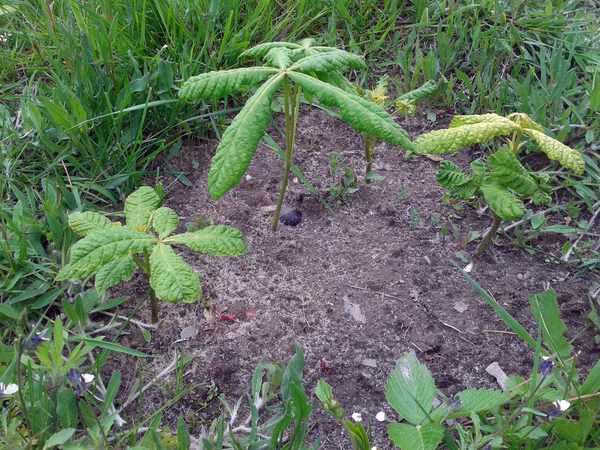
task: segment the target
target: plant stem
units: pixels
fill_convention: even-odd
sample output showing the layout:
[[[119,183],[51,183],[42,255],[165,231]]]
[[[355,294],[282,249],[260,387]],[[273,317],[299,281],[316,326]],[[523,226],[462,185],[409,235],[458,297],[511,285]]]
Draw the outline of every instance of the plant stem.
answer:
[[[490,230],[485,236],[481,242],[477,249],[477,256],[481,256],[485,252],[490,242],[495,235],[498,230],[501,223],[502,219],[498,216],[492,211],[491,211],[494,218],[494,222]]]
[[[286,145],[286,155],[284,175],[277,205],[273,221],[273,230],[277,229],[281,209],[288,181],[293,158],[293,151],[298,113],[301,88],[297,87],[292,98],[292,95],[287,76],[284,79],[284,98]]]
[[[152,324],[156,324],[159,320],[158,315],[158,305],[154,289],[150,288],[149,294],[151,305],[151,316]]]

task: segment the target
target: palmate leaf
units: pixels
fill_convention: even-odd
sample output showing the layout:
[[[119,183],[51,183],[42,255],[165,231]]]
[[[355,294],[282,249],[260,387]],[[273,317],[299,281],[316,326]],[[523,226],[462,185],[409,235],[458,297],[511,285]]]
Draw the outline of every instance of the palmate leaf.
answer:
[[[159,242],[154,248],[150,256],[150,285],[155,291],[157,297],[170,303],[174,303],[182,300],[187,303],[193,302],[199,299],[201,295],[201,286],[198,276],[180,256],[176,255],[173,249],[169,246]]]
[[[182,87],[179,93],[180,98],[190,101],[205,98],[219,98],[236,93],[243,85],[254,85],[259,83],[273,75],[279,72],[279,69],[271,67],[252,67],[220,71],[213,71],[189,78]]]
[[[540,148],[550,159],[558,161],[563,167],[573,170],[575,174],[579,175],[583,174],[585,167],[585,163],[581,155],[578,151],[571,148],[550,137],[539,131],[531,129],[526,129],[523,131],[535,140]]]
[[[110,262],[135,253],[140,253],[156,244],[157,240],[154,236],[126,227],[115,227],[92,233],[75,244],[71,250],[71,259],[69,264],[61,269],[57,275],[55,280],[76,279],[86,277],[91,275]]]
[[[175,230],[179,224],[179,220],[177,214],[172,209],[165,207],[161,207],[155,211],[152,225],[154,229],[159,235],[159,239],[162,239],[167,236]]]
[[[282,73],[266,81],[248,101],[244,107],[235,118],[224,134],[222,139],[212,160],[208,179],[209,191],[213,200],[217,200],[240,181],[247,168],[270,119],[270,106],[277,91],[281,87],[285,74]]]
[[[160,200],[155,190],[147,186],[142,186],[128,197],[125,202],[124,209],[127,227],[135,229],[147,226],[152,212],[156,210],[160,204]]]
[[[388,425],[388,433],[390,438],[396,446],[404,450],[432,450],[436,449],[444,434],[444,427],[436,423],[428,423],[419,428],[407,424],[399,423],[392,423]]]
[[[484,142],[498,136],[506,135],[514,131],[520,130],[520,128],[510,120],[504,119],[505,120],[496,121],[489,123],[484,122],[480,123],[468,124],[442,130],[437,130],[420,136],[415,140],[414,144],[417,149],[416,153],[437,154],[452,152],[457,152],[460,148],[474,144]],[[464,117],[474,117],[472,116],[461,116]]]
[[[430,372],[409,354],[405,354],[389,377],[385,385],[386,391],[386,397],[391,406],[406,420],[415,425],[421,424],[426,420],[426,415],[418,405],[417,401],[425,411],[430,411],[434,400],[436,389],[435,383]]]
[[[186,233],[173,236],[164,240],[165,243],[174,243],[183,244],[195,251],[211,254],[217,256],[226,256],[239,255],[244,252],[246,245],[242,239],[243,235],[239,230],[226,226],[210,226],[192,233]]]
[[[526,210],[524,204],[516,198],[501,184],[494,181],[494,182],[486,184],[480,187],[482,193],[487,203],[494,213],[504,220],[511,221],[516,220],[524,216]]]
[[[343,67],[347,67],[363,69],[367,67],[363,57],[340,50],[335,49],[335,51],[318,53],[303,58],[288,68],[289,70],[307,73],[316,72],[333,72]]]
[[[464,201],[468,200],[476,194],[478,190],[481,185],[481,177],[475,177],[464,184],[458,186],[454,186],[450,188],[451,193],[453,198],[457,200]]]
[[[490,172],[491,178],[512,189],[519,194],[528,196],[534,193],[539,187],[527,170],[521,164],[511,150],[506,147],[502,147],[496,152],[490,155],[487,162]]]
[[[104,229],[113,228],[113,223],[108,218],[98,213],[90,211],[87,211],[82,213],[78,212],[69,215],[68,220],[69,226],[78,234],[83,237],[86,237],[90,233]]]
[[[427,97],[435,93],[437,89],[437,85],[435,81],[430,80],[419,88],[415,90],[409,92],[399,97],[398,100],[419,100]]]
[[[352,83],[338,71],[332,72],[316,72],[314,73],[317,78],[322,81],[330,84],[341,89],[346,92],[352,94],[356,94],[356,89]]]
[[[412,151],[416,150],[409,138],[407,132],[397,125],[389,115],[380,106],[353,94],[348,93],[336,87],[304,74],[295,72],[286,72],[290,79],[299,85],[308,93],[318,98],[320,102],[327,106],[337,107],[340,111],[341,119],[347,121],[358,130],[367,132],[395,145],[399,145],[408,150]]]
[[[95,286],[99,295],[106,291],[109,287],[114,286],[120,282],[129,280],[132,278],[135,271],[136,265],[133,259],[132,255],[126,255],[118,259],[116,259],[101,267],[98,271],[95,278]]]
[[[536,130],[543,133],[543,128],[533,120],[525,113],[514,113],[507,116],[507,118],[518,124],[521,128],[526,129],[531,129]]]

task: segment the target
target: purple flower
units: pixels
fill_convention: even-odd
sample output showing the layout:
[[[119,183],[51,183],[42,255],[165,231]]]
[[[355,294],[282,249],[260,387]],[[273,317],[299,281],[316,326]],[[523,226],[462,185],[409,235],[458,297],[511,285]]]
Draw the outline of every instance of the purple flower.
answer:
[[[553,402],[554,406],[555,404],[555,409],[551,410],[547,415],[549,419],[553,419],[557,418],[564,412],[568,409],[569,409],[571,404],[568,401],[564,400],[558,400]]]
[[[450,409],[452,411],[460,409],[462,403],[460,399],[461,398],[453,397],[451,398],[449,398],[446,402],[447,405]]]
[[[49,341],[49,339],[44,337],[45,335],[48,331],[48,329],[45,329],[39,333],[35,333],[31,338],[29,343],[27,346],[28,349],[34,348],[38,346],[44,342]]]
[[[544,361],[540,364],[538,369],[538,373],[545,377],[549,376],[552,372],[552,371],[554,364],[552,360],[548,358],[544,357]]]
[[[76,395],[79,396],[87,389],[90,384],[92,384],[95,378],[94,375],[88,374],[84,374],[82,375],[75,369],[72,368],[68,370],[66,375],[68,380],[72,383],[77,385],[75,392]]]

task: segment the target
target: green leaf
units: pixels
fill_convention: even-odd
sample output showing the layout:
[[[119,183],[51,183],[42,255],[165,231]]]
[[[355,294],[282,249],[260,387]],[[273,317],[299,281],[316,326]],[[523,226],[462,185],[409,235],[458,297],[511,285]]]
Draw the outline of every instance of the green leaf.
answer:
[[[148,186],[142,186],[128,197],[125,202],[124,211],[126,218],[127,227],[135,229],[138,229],[147,227],[150,218],[150,214],[156,210],[160,204],[160,199],[156,193],[156,191]]]
[[[367,67],[363,57],[340,50],[334,48],[334,51],[327,52],[323,52],[305,57],[289,67],[289,70],[307,73],[316,72],[333,72],[343,67],[349,67],[359,69],[364,69]]]
[[[346,92],[351,94],[355,94],[356,90],[353,84],[345,77],[338,71],[332,72],[315,72],[315,76],[320,80],[324,82],[339,88]]]
[[[285,401],[291,398],[291,389],[290,384],[294,383],[297,385],[302,385],[302,378],[304,363],[304,356],[301,348],[296,342],[296,352],[295,354],[286,368],[283,375],[281,390],[282,396]]]
[[[163,239],[175,230],[179,224],[179,220],[177,214],[172,209],[165,207],[161,207],[155,211],[152,225],[154,229],[159,235],[159,239]]]
[[[150,256],[150,285],[155,291],[157,297],[167,302],[172,303],[182,300],[196,301],[201,295],[201,286],[198,276],[180,256],[176,255],[171,247],[160,242],[153,250]]]
[[[546,193],[541,190],[538,190],[533,193],[532,199],[535,205],[537,206],[550,204],[552,202],[552,198]]]
[[[257,58],[265,56],[272,48],[278,48],[301,49],[301,45],[295,43],[283,42],[268,42],[261,44],[257,45],[241,53],[239,57],[253,58]]]
[[[61,386],[58,391],[57,398],[56,411],[62,428],[70,428],[77,427],[79,420],[77,409],[76,398],[74,391],[72,389]]]
[[[181,412],[177,422],[177,450],[186,450],[190,449],[191,441],[189,431],[187,426],[183,418],[183,414]]]
[[[436,449],[442,438],[444,433],[443,425],[428,423],[419,428],[407,424],[399,423],[393,423],[388,425],[388,433],[390,438],[396,446],[404,450],[432,450]]]
[[[528,131],[524,129],[532,129],[543,133],[543,128],[532,119],[528,115],[524,113],[515,113],[510,115],[506,118],[511,120],[517,124],[527,132]]]
[[[284,47],[272,48],[265,56],[265,59],[271,63],[274,66],[282,70],[287,68],[292,64],[291,55],[291,50]]]
[[[436,174],[436,180],[442,187],[449,188],[457,186],[462,185],[472,180],[474,176],[466,174],[455,164],[450,161],[442,161],[440,164],[440,170]]]
[[[487,411],[507,403],[516,394],[512,392],[504,392],[497,390],[481,388],[479,389],[472,389],[460,392],[455,395],[461,399],[461,408],[449,415],[453,417],[458,417],[467,415],[473,412]]]
[[[434,80],[430,80],[424,84],[424,85],[417,89],[409,92],[399,97],[398,100],[419,100],[427,97],[435,93],[437,89],[437,84]]]
[[[471,170],[477,175],[481,177],[488,173],[488,168],[486,163],[481,159],[477,159],[470,164]]]
[[[485,123],[486,124],[492,124],[497,123],[502,124],[506,124],[512,127],[514,131],[518,131],[519,126],[509,119],[493,113],[489,114],[477,115],[455,115],[448,128],[462,127],[460,126],[479,124]]]
[[[252,67],[220,71],[213,71],[189,78],[184,84],[179,92],[179,97],[184,100],[191,101],[206,98],[219,98],[236,93],[244,86],[250,86],[255,85],[278,73],[279,69],[268,67]]]
[[[76,428],[65,428],[52,435],[45,443],[43,447],[43,450],[59,445],[63,444],[72,437],[76,430]]]
[[[503,120],[495,120],[491,122],[471,123],[462,124],[452,128],[441,130],[437,130],[420,136],[415,140],[414,144],[417,148],[416,153],[438,154],[450,152],[457,152],[461,147],[465,147],[473,144],[487,141],[497,136],[503,136],[515,131],[519,131],[521,129],[510,120],[505,119]],[[463,117],[475,117],[473,116],[460,116]],[[496,116],[491,114],[485,116]]]
[[[425,421],[426,415],[418,405],[417,401],[425,411],[429,412],[432,406],[436,391],[435,383],[430,372],[409,354],[405,354],[389,377],[385,385],[386,391],[386,397],[391,406],[405,419],[411,423],[416,425],[421,424]]]
[[[345,423],[350,438],[355,450],[368,450],[370,449],[368,436],[362,424],[358,423],[356,425],[346,419]]]
[[[106,217],[95,212],[89,211],[82,213],[76,212],[68,216],[68,224],[76,233],[84,237],[93,232],[114,227],[113,223]]]
[[[524,204],[516,198],[501,184],[495,181],[491,183],[481,186],[481,190],[487,203],[497,216],[498,215],[501,219],[509,221],[516,220],[524,216],[526,210]]]
[[[568,442],[577,444],[583,446],[591,432],[594,424],[597,411],[591,411],[587,409],[580,409],[578,412],[579,416],[579,420],[575,422],[565,421],[561,420],[557,425],[557,430],[562,438]]]
[[[324,402],[332,398],[333,398],[331,386],[327,384],[324,380],[318,380],[317,386],[315,392],[316,396],[323,402]]]
[[[99,269],[95,278],[95,286],[98,294],[102,294],[110,287],[114,286],[120,282],[130,280],[133,276],[135,271],[136,265],[131,255],[126,255],[121,258],[110,262]]]
[[[524,131],[531,136],[537,143],[542,151],[547,154],[550,159],[558,161],[563,167],[573,170],[575,174],[579,175],[583,174],[585,167],[585,163],[582,158],[581,153],[542,133],[535,130],[528,129]]]
[[[0,314],[7,316],[8,318],[15,319],[15,320],[19,318],[20,314],[16,309],[9,305],[5,303],[0,303]]]
[[[339,108],[342,120],[347,121],[358,130],[366,132],[392,144],[402,146],[405,150],[416,151],[416,149],[408,137],[408,133],[396,124],[393,119],[382,107],[360,97],[346,92],[336,87],[304,74],[288,72],[288,76],[310,94],[318,98],[321,103]]]
[[[488,157],[487,164],[490,169],[490,175],[492,179],[512,189],[522,195],[528,196],[534,193],[538,188],[537,184],[530,175],[528,171],[523,167],[511,150],[506,147],[502,147],[496,152],[492,154]]]
[[[91,234],[75,244],[71,250],[71,259],[69,264],[61,269],[57,275],[55,280],[75,279],[87,277],[93,274],[112,261],[118,260],[128,255],[141,252],[157,243],[157,239],[145,233],[127,227],[112,227],[114,228],[99,231]]]
[[[117,370],[112,375],[107,388],[105,398],[103,404],[102,410],[103,414],[107,414],[108,410],[115,398],[119,388],[121,380],[121,372]]]
[[[580,395],[588,395],[596,392],[600,387],[600,359],[593,367],[585,381],[581,387],[580,391]]]
[[[155,356],[148,355],[142,352],[137,351],[120,345],[109,342],[102,341],[101,339],[85,337],[80,335],[75,336],[71,339],[77,341],[82,341],[108,350],[115,351],[133,356],[139,357],[154,358]]]
[[[162,242],[167,243],[173,243],[184,244],[194,251],[211,254],[215,256],[223,256],[240,255],[245,251],[246,243],[242,241],[243,236],[240,231],[225,225],[213,226],[202,229],[192,233],[184,233],[167,238]]]
[[[558,353],[559,357],[562,361],[569,359],[573,348],[564,336],[567,329],[560,317],[556,296],[556,292],[552,288],[539,294],[529,294],[530,309],[543,334],[545,343],[552,353]]]
[[[248,101],[225,132],[222,139],[212,160],[208,179],[209,191],[213,200],[217,200],[239,182],[246,170],[270,119],[270,106],[275,94],[282,84],[285,74],[280,74],[266,81]]]

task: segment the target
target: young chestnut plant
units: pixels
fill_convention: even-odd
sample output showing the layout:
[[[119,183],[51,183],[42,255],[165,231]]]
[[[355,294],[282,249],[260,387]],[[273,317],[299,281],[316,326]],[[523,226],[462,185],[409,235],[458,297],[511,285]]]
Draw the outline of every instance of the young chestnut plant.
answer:
[[[534,174],[523,167],[518,158],[518,152],[523,144],[521,140],[523,133],[531,137],[549,158],[557,161],[564,167],[579,175],[583,173],[585,164],[580,153],[544,134],[542,127],[524,113],[513,113],[505,118],[495,114],[455,116],[448,129],[434,131],[418,137],[414,142],[419,153],[436,154],[451,152],[456,152],[462,147],[487,141],[495,137],[512,134],[507,147],[503,147],[488,157],[487,162],[479,159],[470,164],[475,175],[465,174],[458,166],[448,161],[443,161],[435,177],[439,184],[450,189],[452,196],[458,200],[466,200],[475,195],[482,195],[492,212],[494,223],[479,245],[477,254],[482,255],[497,231],[502,220],[512,221],[523,217],[526,211],[523,200],[531,199],[535,205],[551,204],[550,194],[553,190],[547,186],[548,176],[544,174]]]
[[[400,96],[396,100],[386,103],[388,90],[388,75],[381,78],[373,90],[363,91],[358,85],[354,85],[360,98],[365,98],[378,105],[382,105],[386,107],[395,106],[396,109],[391,113],[391,117],[400,113],[405,115],[405,124],[408,124],[408,116],[413,116],[416,112],[417,102],[422,99],[431,95],[436,91],[437,87],[435,81],[431,80],[426,83],[421,87],[417,89]],[[365,158],[367,163],[365,174],[371,173],[372,169],[373,156],[378,137],[364,131],[363,134]],[[366,183],[370,183],[371,179],[366,179]],[[407,155],[412,152],[407,151]]]
[[[225,132],[212,161],[208,181],[210,195],[215,201],[238,183],[245,172],[270,120],[270,107],[277,92],[283,87],[285,118],[286,148],[285,170],[272,229],[276,229],[292,163],[294,142],[301,94],[310,99],[315,97],[326,106],[339,108],[341,118],[354,126],[357,130],[366,132],[409,150],[416,151],[405,130],[398,126],[382,107],[358,96],[353,86],[338,70],[344,67],[363,69],[367,66],[362,57],[334,48],[315,45],[315,40],[307,39],[297,43],[277,42],[261,44],[244,52],[241,56],[252,58],[264,58],[267,62],[263,67],[251,67],[206,73],[188,79],[181,88],[179,95],[184,100],[197,100],[205,98],[220,98],[238,92],[241,88],[263,83],[245,105]]]
[[[182,300],[188,303],[196,301],[201,295],[201,287],[198,275],[174,251],[170,244],[183,244],[195,251],[220,256],[240,255],[244,252],[246,244],[242,241],[242,232],[227,226],[212,226],[193,232],[170,236],[180,223],[177,214],[168,207],[159,207],[160,200],[154,188],[143,186],[126,198],[124,210],[127,225],[123,226],[95,212],[77,212],[70,215],[68,221],[70,227],[84,238],[76,243],[70,251],[70,262],[59,271],[55,280],[79,279],[95,275],[95,287],[99,294],[122,281],[131,279],[137,265],[148,275],[151,289],[150,294],[153,324],[158,322],[158,309],[156,298],[172,303]],[[136,254],[144,254],[144,260],[140,259]]]

